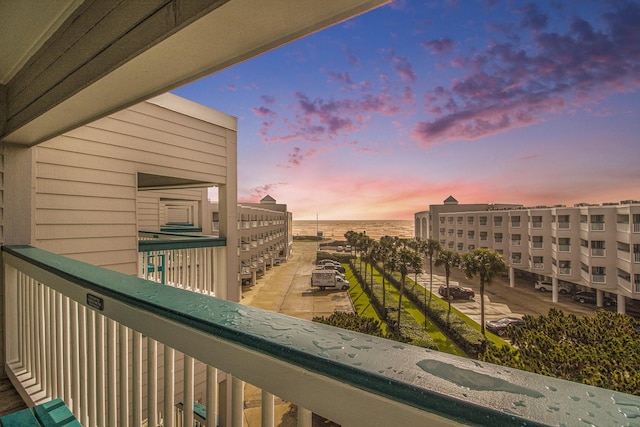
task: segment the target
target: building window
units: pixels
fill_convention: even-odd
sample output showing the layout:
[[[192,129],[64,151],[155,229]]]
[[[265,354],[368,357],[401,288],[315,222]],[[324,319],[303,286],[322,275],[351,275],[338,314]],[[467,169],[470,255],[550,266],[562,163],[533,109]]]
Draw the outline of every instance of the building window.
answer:
[[[592,282],[595,283],[605,283],[606,279],[606,269],[605,267],[593,266],[592,269]]]
[[[558,218],[558,228],[561,229],[569,229],[570,227],[570,216],[568,215],[559,215]]]
[[[634,292],[636,293],[640,293],[640,274],[634,274]]]
[[[543,247],[543,236],[532,236],[532,248],[537,249],[542,249]]]
[[[468,225],[473,226],[474,224],[474,217],[468,217]]]
[[[473,231],[468,231],[467,238],[470,239],[474,239],[475,235],[475,232]]]
[[[544,257],[540,256],[533,256],[533,268],[536,269],[544,269]]]
[[[604,215],[591,215],[591,225],[590,229],[593,231],[603,231],[604,229]]]
[[[532,216],[531,218],[531,222],[532,228],[542,228],[542,216]]]
[[[520,246],[521,244],[521,235],[519,234],[513,234],[511,238],[511,242],[512,246]]]
[[[463,222],[463,217],[459,216],[458,218],[457,216],[457,222],[458,224],[462,224]]]
[[[440,224],[445,224],[445,219],[444,217],[440,217],[439,220],[440,220]]]
[[[521,253],[512,253],[512,263],[515,264],[520,264],[522,259]]]
[[[570,242],[571,238],[559,238],[558,241],[558,251],[563,252],[570,252],[571,248]]]
[[[473,251],[475,249],[475,245],[471,244],[472,245],[468,245],[468,249],[469,251]]]
[[[458,251],[462,251],[463,249],[463,243],[458,243],[457,246]]]
[[[440,228],[440,235],[443,236],[445,235],[445,228]]]
[[[594,256],[601,257],[605,256],[605,241],[592,240],[591,243],[591,255]]]
[[[559,262],[558,269],[558,273],[564,275],[570,275],[571,273],[571,261],[561,260]]]
[[[495,233],[494,236],[494,242],[497,243],[502,243],[503,239],[503,234],[501,233]]]
[[[463,236],[463,230],[457,230],[457,236],[458,238],[462,238]]]
[[[502,216],[497,216],[495,217],[494,218],[494,226],[497,227],[501,227],[502,225],[502,220],[503,220]]]
[[[479,225],[486,226],[487,224],[487,217],[485,216],[480,216],[479,219]]]
[[[625,270],[618,268],[617,271],[618,277],[623,280],[630,283],[631,277],[630,273],[625,271]]]
[[[455,243],[451,241],[449,242],[448,243],[448,247],[449,249],[453,249],[454,244]]]
[[[521,221],[520,220],[520,216],[512,216],[511,219],[511,227],[514,228],[519,228],[520,226]]]
[[[487,239],[487,237],[488,233],[486,232],[481,232],[479,233],[480,235],[480,240],[482,241],[486,241]]]

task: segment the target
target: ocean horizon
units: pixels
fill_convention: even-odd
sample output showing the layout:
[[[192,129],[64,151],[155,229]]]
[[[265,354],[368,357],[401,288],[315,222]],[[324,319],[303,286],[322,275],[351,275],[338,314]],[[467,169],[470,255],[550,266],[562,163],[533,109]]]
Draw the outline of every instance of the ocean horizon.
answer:
[[[324,238],[340,240],[344,240],[344,234],[348,231],[363,232],[372,238],[377,240],[386,235],[402,238],[414,238],[414,220],[304,220],[293,220],[292,228],[293,230],[293,236],[316,236],[316,232],[321,232]]]

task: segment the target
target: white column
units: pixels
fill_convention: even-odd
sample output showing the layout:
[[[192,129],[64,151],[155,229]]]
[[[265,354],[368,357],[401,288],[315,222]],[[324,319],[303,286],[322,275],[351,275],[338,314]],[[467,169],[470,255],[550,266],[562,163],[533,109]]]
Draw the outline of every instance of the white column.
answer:
[[[261,401],[262,409],[261,423],[262,427],[274,427],[274,395],[262,389],[262,397]]]
[[[509,285],[511,288],[515,287],[515,270],[511,265],[508,269],[509,281]]]
[[[312,427],[312,412],[309,410],[298,406],[297,409],[297,427]]]
[[[553,303],[557,303],[558,301],[558,280],[556,277],[552,277],[552,301]]]
[[[617,294],[617,312],[621,314],[626,314],[626,299],[625,295]]]

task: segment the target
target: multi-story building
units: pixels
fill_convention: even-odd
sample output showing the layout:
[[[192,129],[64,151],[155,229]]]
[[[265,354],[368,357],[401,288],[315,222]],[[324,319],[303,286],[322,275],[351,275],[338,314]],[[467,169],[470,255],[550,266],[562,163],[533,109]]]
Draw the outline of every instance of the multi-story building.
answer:
[[[238,272],[240,283],[244,285],[255,285],[257,277],[263,275],[266,270],[287,260],[291,252],[293,242],[292,229],[292,213],[287,211],[287,204],[277,204],[275,199],[268,195],[256,203],[243,203],[237,205],[238,219]],[[213,231],[217,230],[219,221],[218,204],[211,202],[210,206],[213,223]]]
[[[2,346],[0,367],[29,405],[60,397],[84,426],[194,425],[195,419],[208,426],[243,425],[245,381],[261,389],[262,425],[274,425],[274,396],[295,403],[299,426],[311,426],[313,412],[342,425],[355,425],[570,424],[580,417],[597,426],[626,424],[640,403],[637,397],[588,386],[452,356],[237,304],[226,299],[238,299],[236,258],[224,256],[237,242],[235,123],[210,119],[211,110],[185,102],[179,134],[163,113],[158,118],[127,109],[153,97],[378,6],[384,0],[278,0],[259,2],[249,0],[112,2],[72,0],[50,2],[2,2],[0,17],[0,199]],[[218,185],[222,217],[234,219],[220,223],[220,239],[191,235],[191,241],[152,242],[146,246],[153,258],[139,256],[143,243],[137,221],[162,225],[165,206],[180,224],[189,224],[198,211],[196,189]],[[218,299],[210,296],[211,289],[197,288],[199,274],[207,268],[196,249],[204,246],[213,252],[213,270],[233,274],[233,279],[220,277],[214,285]],[[99,121],[104,125],[114,113],[128,130],[135,126],[134,116],[145,122],[139,138],[125,138],[123,132],[106,133],[94,127],[90,136],[84,126]],[[179,272],[194,291],[157,283],[171,284],[167,274]],[[59,145],[44,162],[38,146],[53,140]],[[561,411],[552,411],[560,396],[590,396],[586,399],[564,399]],[[161,192],[138,206],[139,191]],[[154,245],[173,246],[172,255],[151,252]],[[163,102],[143,106],[166,114]],[[599,411],[584,410],[591,402],[598,405]],[[106,160],[85,162],[97,154]],[[116,169],[101,170],[102,165],[116,165]],[[188,188],[189,196],[173,191]]]
[[[451,197],[441,205],[431,205],[429,211],[415,213],[416,237],[437,239],[443,248],[463,254],[476,248],[489,248],[503,255],[509,267],[510,280],[513,285],[516,269],[535,274],[541,278],[552,281],[554,290],[554,301],[557,301],[557,282],[562,281],[596,290],[600,304],[604,291],[618,296],[618,311],[624,312],[627,299],[640,299],[640,202],[630,200],[600,205],[579,204],[572,207],[560,206],[548,207],[542,206],[532,207],[497,205],[460,205]]]

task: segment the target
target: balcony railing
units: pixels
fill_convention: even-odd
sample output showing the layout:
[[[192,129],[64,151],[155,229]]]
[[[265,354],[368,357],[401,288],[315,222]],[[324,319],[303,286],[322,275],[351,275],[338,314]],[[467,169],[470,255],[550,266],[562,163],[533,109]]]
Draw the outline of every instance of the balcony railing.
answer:
[[[558,273],[562,275],[571,275],[571,267],[562,267],[558,268]]]
[[[543,247],[543,242],[539,241],[532,241],[531,243],[531,247],[535,249],[542,249]]]
[[[605,224],[600,222],[596,222],[598,223],[590,223],[590,230],[593,231],[604,231],[605,227]]]
[[[298,425],[310,426],[312,412],[343,425],[571,425],[578,419],[592,425],[622,425],[628,423],[628,414],[637,415],[640,397],[633,396],[472,360],[294,318],[131,277],[29,247],[3,247],[7,373],[16,387],[34,403],[61,397],[84,426],[192,425],[204,406],[207,426],[214,426],[218,414],[222,425],[242,426],[244,381],[263,389],[263,425],[273,425],[273,403],[275,395],[298,406]],[[230,411],[219,401],[218,386],[226,387]],[[551,411],[561,399],[562,411]],[[584,405],[596,405],[599,411],[590,411]],[[565,397],[588,396],[582,399]]]
[[[633,256],[634,263],[640,263],[640,252],[635,252],[634,251]]]
[[[536,269],[544,269],[544,263],[540,262],[534,262],[533,264],[533,268]]]
[[[571,250],[571,245],[569,244],[559,244],[558,247],[558,251],[561,252],[570,252]]]
[[[511,240],[511,245],[514,246],[520,246],[521,244],[521,240],[517,239],[519,240]]]
[[[226,239],[216,237],[175,233],[161,233],[140,231],[139,236],[138,247],[139,255],[140,277],[160,283],[216,296],[216,284],[214,280],[217,274],[216,269],[216,261],[222,259],[226,250]]]
[[[605,283],[606,281],[606,275],[602,274],[592,274],[592,283]]]
[[[558,229],[570,229],[570,222],[567,222],[562,221],[558,222]]]
[[[616,228],[618,232],[629,232],[630,230],[630,225],[627,221],[627,223],[618,223],[616,224]]]
[[[636,233],[640,233],[640,223],[633,223],[633,232]]]
[[[605,252],[606,253],[604,248],[591,248],[591,255],[594,256],[602,257],[605,256]]]

